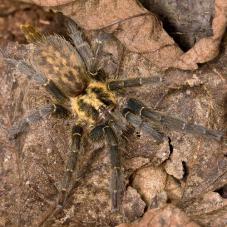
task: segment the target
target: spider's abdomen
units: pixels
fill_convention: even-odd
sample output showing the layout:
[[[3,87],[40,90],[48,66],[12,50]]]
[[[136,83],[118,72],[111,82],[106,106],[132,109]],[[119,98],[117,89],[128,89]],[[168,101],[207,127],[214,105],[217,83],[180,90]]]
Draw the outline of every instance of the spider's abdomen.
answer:
[[[53,35],[51,36],[45,37],[39,42],[35,43],[35,47],[33,51],[30,55],[30,61],[34,68],[43,75],[47,78],[53,81],[57,86],[65,95],[69,97],[73,97],[81,94],[83,90],[87,87],[88,82],[88,78],[86,68],[81,58],[74,47],[67,41],[63,38],[57,35]]]
[[[76,115],[77,115],[79,123],[86,124],[90,126],[92,126],[99,122],[100,116],[101,115],[103,110],[109,110],[113,108],[116,104],[116,98],[114,93],[108,90],[106,84],[100,82],[92,81],[88,86],[84,93],[84,94],[78,96],[73,98],[71,98],[71,104],[72,112]]]

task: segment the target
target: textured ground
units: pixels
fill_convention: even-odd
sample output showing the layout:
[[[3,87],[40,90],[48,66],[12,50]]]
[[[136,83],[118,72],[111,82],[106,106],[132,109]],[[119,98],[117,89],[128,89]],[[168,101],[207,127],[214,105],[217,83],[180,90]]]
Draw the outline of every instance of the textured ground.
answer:
[[[59,214],[51,215],[64,172],[64,167],[70,142],[70,130],[73,123],[72,119],[63,119],[52,117],[31,127],[25,135],[15,142],[9,142],[7,136],[7,130],[19,119],[31,110],[50,101],[50,97],[46,91],[22,75],[14,74],[10,68],[0,61],[0,182],[0,226],[32,226],[44,224],[44,226],[112,226],[123,223],[133,222],[144,215],[140,225],[134,226],[144,226],[146,222],[153,226],[175,226],[179,225],[184,226],[225,226],[227,222],[227,148],[221,143],[198,136],[177,132],[169,131],[165,132],[171,139],[172,150],[167,143],[158,145],[151,138],[144,134],[139,137],[132,135],[127,143],[121,145],[122,161],[124,169],[126,190],[123,205],[123,213],[111,213],[109,190],[110,168],[109,157],[106,149],[100,145],[102,149],[97,149],[85,139],[84,144],[85,148],[79,159],[80,164],[78,170],[80,177],[75,179],[75,184],[71,194],[63,210]],[[109,77],[128,78],[138,76],[148,77],[159,71],[165,74],[165,81],[160,85],[149,85],[142,88],[129,89],[123,93],[123,98],[118,100],[121,104],[127,96],[138,98],[149,106],[153,107],[168,87],[175,88],[158,106],[158,110],[183,119],[190,122],[194,122],[218,130],[226,131],[226,123],[224,119],[226,101],[225,97],[227,72],[227,40],[225,35],[222,41],[219,55],[210,62],[199,65],[199,69],[192,71],[184,71],[177,69],[170,69],[166,70],[165,59],[153,62],[150,53],[140,51],[143,46],[135,36],[134,43],[140,47],[131,45],[132,41],[120,33],[129,27],[123,26],[106,36],[100,59],[100,63]],[[144,6],[158,14],[164,23],[164,27],[175,39],[183,50],[187,50],[193,46],[195,41],[211,34],[211,20],[214,14],[213,10],[214,6],[213,1],[206,1],[205,7],[202,2],[196,6],[188,1],[155,1],[144,1]],[[27,47],[23,45],[26,41],[19,28],[19,24],[32,23],[41,30],[48,33],[57,32],[62,33],[59,17],[53,13],[47,12],[38,7],[6,0],[0,0],[0,44],[9,56],[20,57],[25,56]],[[92,46],[98,31],[85,31],[86,37]],[[173,54],[182,52],[165,33],[164,40],[171,43],[171,48],[176,46],[175,53],[169,52],[169,59]],[[184,11],[190,7],[191,17],[186,16]],[[139,37],[147,37],[143,29]],[[103,21],[92,21],[94,26]],[[183,39],[178,35],[183,33]],[[105,30],[110,33],[111,28]],[[168,60],[168,53],[164,57]]]

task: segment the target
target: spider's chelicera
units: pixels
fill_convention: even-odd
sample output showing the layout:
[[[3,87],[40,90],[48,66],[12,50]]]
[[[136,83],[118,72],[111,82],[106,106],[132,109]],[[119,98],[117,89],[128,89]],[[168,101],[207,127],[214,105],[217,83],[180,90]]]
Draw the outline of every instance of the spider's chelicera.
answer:
[[[60,36],[56,35],[45,36],[40,34],[32,26],[21,26],[28,40],[34,42],[34,47],[29,55],[28,60],[17,60],[10,58],[5,58],[6,62],[13,64],[17,71],[24,74],[33,79],[46,88],[53,96],[53,103],[40,108],[30,114],[14,125],[11,131],[11,137],[15,138],[20,134],[31,124],[38,121],[55,112],[65,112],[70,113],[75,116],[75,125],[72,130],[72,139],[71,150],[67,164],[64,178],[62,184],[62,189],[59,198],[59,204],[63,204],[66,198],[71,179],[77,163],[77,158],[81,149],[81,142],[84,132],[88,132],[91,139],[96,140],[103,138],[106,142],[110,155],[110,160],[112,168],[111,190],[112,208],[119,209],[123,192],[123,181],[118,143],[120,137],[131,127],[137,128],[144,131],[154,137],[156,141],[161,142],[169,138],[163,132],[164,127],[205,136],[219,141],[223,140],[223,133],[207,129],[202,126],[190,124],[146,107],[142,102],[135,99],[128,99],[126,108],[120,114],[116,109],[117,103],[116,92],[123,88],[140,86],[150,83],[160,83],[162,80],[160,76],[153,76],[149,78],[137,78],[122,80],[100,81],[98,73],[95,73],[96,60],[87,42],[82,39],[82,35],[77,26],[74,22],[68,20],[67,25],[68,34],[72,41],[73,45]]]

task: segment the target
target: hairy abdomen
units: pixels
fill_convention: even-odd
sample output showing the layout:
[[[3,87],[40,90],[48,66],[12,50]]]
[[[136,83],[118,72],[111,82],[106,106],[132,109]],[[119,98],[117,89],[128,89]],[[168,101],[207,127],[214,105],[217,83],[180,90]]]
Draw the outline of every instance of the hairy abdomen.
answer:
[[[30,56],[30,60],[34,68],[48,79],[53,81],[57,86],[65,95],[69,97],[73,97],[81,94],[88,85],[89,77],[87,73],[86,68],[81,58],[74,47],[67,41],[63,38],[57,35],[53,35],[51,36],[45,37],[39,42],[35,43],[35,47],[33,51]]]

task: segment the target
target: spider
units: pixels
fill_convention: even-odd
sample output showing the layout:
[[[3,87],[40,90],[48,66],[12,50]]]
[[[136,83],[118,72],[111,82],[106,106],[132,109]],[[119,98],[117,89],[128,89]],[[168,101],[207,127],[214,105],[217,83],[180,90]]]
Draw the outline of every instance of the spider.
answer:
[[[75,22],[68,20],[66,24],[68,34],[73,44],[57,34],[46,36],[39,33],[31,25],[24,25],[22,28],[28,40],[34,43],[34,47],[27,60],[18,60],[11,58],[4,58],[7,63],[12,64],[16,70],[43,86],[51,93],[53,103],[42,107],[26,116],[14,125],[10,131],[10,138],[15,139],[27,129],[32,124],[41,120],[54,113],[69,113],[75,117],[75,124],[72,129],[72,136],[71,147],[66,165],[64,178],[62,182],[62,188],[59,197],[59,204],[64,204],[73,173],[77,164],[77,159],[82,147],[81,142],[85,133],[88,134],[91,140],[96,141],[104,139],[108,148],[112,170],[111,183],[111,201],[113,210],[119,210],[124,190],[123,176],[119,148],[119,140],[126,135],[129,128],[139,129],[151,135],[159,144],[169,138],[164,134],[165,128],[201,135],[218,141],[222,141],[224,136],[222,132],[211,130],[200,125],[190,124],[182,120],[172,117],[148,107],[140,101],[133,98],[128,98],[126,107],[120,113],[116,110],[118,90],[127,88],[141,86],[148,84],[162,82],[162,77],[157,75],[147,78],[137,78],[121,80],[116,80],[104,81],[98,70],[96,73],[96,58],[87,42],[83,40],[82,34]]]

